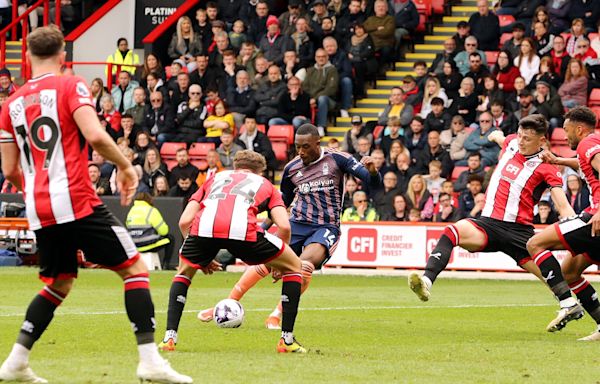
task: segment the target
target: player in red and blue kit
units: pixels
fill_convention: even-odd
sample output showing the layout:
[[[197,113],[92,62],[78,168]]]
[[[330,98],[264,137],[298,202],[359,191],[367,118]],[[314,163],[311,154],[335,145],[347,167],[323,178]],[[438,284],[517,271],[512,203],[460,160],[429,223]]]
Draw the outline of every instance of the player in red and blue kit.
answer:
[[[295,145],[298,156],[288,163],[284,169],[280,188],[285,205],[290,208],[290,221],[292,233],[290,246],[302,261],[302,293],[306,290],[311,280],[313,271],[322,267],[336,247],[339,240],[344,178],[345,174],[351,174],[360,179],[371,187],[379,187],[382,179],[369,156],[365,157],[359,162],[353,157],[346,153],[321,149],[318,129],[312,124],[306,124],[298,128],[295,138]],[[259,265],[252,268],[248,268],[231,292],[229,297],[239,301],[251,287],[271,272],[265,265]],[[266,325],[268,329],[279,329],[281,314],[281,302],[267,320]],[[212,317],[212,307],[200,312],[199,317],[201,321],[210,321]]]
[[[545,257],[552,250],[567,249],[571,254],[563,261],[562,270],[565,279],[581,303],[584,308],[597,323],[597,330],[590,335],[578,340],[587,341],[600,341],[600,304],[595,289],[582,277],[582,273],[592,264],[600,264],[600,213],[598,209],[600,202],[600,182],[598,177],[600,169],[600,135],[594,133],[597,121],[594,112],[586,107],[577,107],[570,110],[565,117],[564,127],[569,144],[577,153],[577,158],[559,158],[547,152],[544,159],[550,163],[568,166],[578,170],[590,189],[591,205],[582,213],[550,226],[530,239],[527,245],[530,255],[535,258]]]

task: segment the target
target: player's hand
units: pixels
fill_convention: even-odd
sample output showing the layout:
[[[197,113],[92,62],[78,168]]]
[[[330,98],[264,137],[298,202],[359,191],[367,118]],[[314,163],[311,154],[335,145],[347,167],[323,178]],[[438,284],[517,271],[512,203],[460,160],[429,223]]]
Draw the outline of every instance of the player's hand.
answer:
[[[373,175],[377,173],[377,170],[373,161],[372,157],[368,156],[364,156],[363,158],[362,156],[361,162],[367,169],[371,175]]]
[[[207,266],[203,267],[201,267],[201,269],[203,273],[208,275],[212,274],[216,271],[221,271],[222,269],[222,265],[218,262],[214,260],[212,260]]]
[[[123,206],[128,206],[132,201],[137,189],[138,185],[138,176],[135,170],[131,164],[126,168],[118,169],[117,174],[117,185],[119,192],[120,190],[121,204]]]
[[[597,211],[591,218],[587,224],[591,224],[591,236],[593,237],[600,236],[600,211]]]
[[[558,157],[551,152],[547,150],[544,150],[540,155],[541,160],[546,163],[553,164],[558,164]]]
[[[488,135],[488,140],[492,142],[496,142],[496,143],[500,140],[504,139],[505,137],[503,131],[496,129],[498,130],[495,130]]]
[[[282,278],[282,274],[280,270],[272,268],[272,279],[273,277],[272,283],[276,283]]]

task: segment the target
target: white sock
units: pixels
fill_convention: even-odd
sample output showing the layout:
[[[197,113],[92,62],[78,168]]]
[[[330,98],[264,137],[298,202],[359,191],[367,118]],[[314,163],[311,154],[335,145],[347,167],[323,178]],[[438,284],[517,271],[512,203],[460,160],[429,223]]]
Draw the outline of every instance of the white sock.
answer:
[[[19,367],[28,364],[30,350],[25,347],[21,344],[15,343],[6,361],[12,366]]]
[[[269,316],[281,318],[282,313],[279,311],[277,307],[275,309]]]
[[[282,332],[282,338],[283,338],[285,343],[289,345],[293,343],[294,339],[293,333],[291,332]]]
[[[163,341],[166,342],[171,338],[173,339],[176,344],[177,342],[177,331],[173,330],[167,330],[165,333],[165,335]]]
[[[563,308],[571,307],[577,304],[577,302],[574,297],[570,297],[566,299],[560,301],[560,307]]]
[[[160,365],[164,361],[158,352],[158,346],[154,343],[149,343],[145,344],[138,344],[138,350],[141,362],[152,365]]]
[[[425,284],[429,291],[430,290],[431,290],[432,285],[432,281],[427,277],[425,276],[420,277]]]

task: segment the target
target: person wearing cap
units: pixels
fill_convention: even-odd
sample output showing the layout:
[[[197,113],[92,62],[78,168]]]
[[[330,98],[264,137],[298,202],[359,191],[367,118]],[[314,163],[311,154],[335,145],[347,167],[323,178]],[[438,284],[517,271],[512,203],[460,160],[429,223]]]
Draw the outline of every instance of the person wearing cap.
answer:
[[[117,72],[117,65],[121,65],[120,71],[126,71],[133,75],[136,69],[135,65],[140,65],[140,60],[138,55],[128,48],[128,40],[122,37],[117,40],[117,48],[115,52],[107,57],[106,62],[108,63],[112,63],[112,75],[115,75]],[[107,65],[105,69],[105,75],[108,75],[109,66]]]
[[[6,68],[2,68],[1,70],[0,68],[0,92],[6,92],[9,96],[13,94],[18,88],[12,81],[12,79],[10,71]]]
[[[403,81],[402,88],[404,92],[404,101],[405,103],[414,107],[421,103],[422,99],[422,95],[418,86],[415,78],[411,75],[405,75]]]
[[[353,154],[359,152],[358,139],[363,137],[367,139],[372,146],[373,140],[373,136],[367,127],[363,125],[363,121],[361,115],[353,115],[351,119],[351,124],[352,126],[350,130],[348,130],[344,136],[344,140],[342,144],[341,150],[348,153]]]
[[[315,26],[316,25],[321,26],[322,22],[324,18],[329,17],[335,22],[335,17],[327,8],[323,0],[314,0],[312,3],[312,13],[311,20]]]
[[[281,34],[279,26],[279,22],[276,16],[270,15],[267,20],[266,24],[267,28],[267,33],[261,40],[259,46],[259,50],[268,61],[270,66],[272,64],[281,65],[283,62],[283,56],[285,51],[292,47],[292,42],[288,36]]]
[[[171,39],[168,49],[168,54],[171,59],[179,59],[184,61],[189,73],[196,69],[196,65],[195,56],[201,53],[203,49],[200,35],[196,33],[192,27],[192,23],[190,18],[186,16],[181,16],[177,23],[176,30]]]
[[[536,83],[536,90],[534,100],[534,104],[539,113],[543,115],[549,122],[548,136],[551,136],[553,129],[561,126],[563,120],[562,116],[564,112],[564,108],[559,95],[551,89],[551,86],[547,81],[541,80]]]
[[[505,42],[502,48],[504,50],[508,50],[513,58],[519,55],[521,42],[523,41],[525,34],[525,25],[522,23],[515,23],[512,29],[512,38]]]
[[[394,17],[388,14],[388,3],[384,0],[376,0],[374,6],[374,15],[368,17],[364,24],[365,30],[371,37],[375,46],[375,51],[379,53],[378,61],[380,73],[380,76],[384,77],[385,63],[393,61],[394,57],[392,54],[395,44],[395,22]]]
[[[292,34],[295,30],[296,21],[301,17],[308,19],[307,13],[303,7],[302,8],[303,2],[300,0],[289,0],[287,7],[288,10],[280,15],[278,19],[281,33],[288,36]]]
[[[482,65],[487,66],[487,62],[486,55],[484,51],[478,48],[478,39],[474,36],[468,36],[465,40],[464,46],[464,50],[460,52],[455,56],[454,60],[459,71],[464,77],[469,71],[470,63],[470,54],[475,52],[479,53],[482,61]]]
[[[451,37],[455,42],[455,54],[465,50],[464,45],[465,47],[465,42],[466,38],[470,35],[470,28],[469,24],[465,21],[459,21],[456,26],[457,32]]]
[[[489,11],[489,4],[488,0],[478,0],[477,3],[478,12],[471,15],[469,19],[470,31],[471,34],[477,37],[480,49],[487,51],[494,51],[498,49],[500,34],[499,20],[497,15]]]
[[[302,85],[302,89],[311,96],[310,103],[312,107],[316,107],[317,111],[315,124],[322,136],[325,134],[325,128],[327,124],[328,110],[335,108],[336,103],[335,98],[337,94],[339,83],[339,75],[337,69],[329,62],[329,58],[326,51],[323,48],[316,50],[315,57],[316,64],[312,67],[308,68],[306,77]]]
[[[519,97],[518,104],[519,105],[518,109],[514,111],[514,116],[517,121],[520,121],[521,119],[533,114],[537,114],[538,112],[536,107],[533,103],[533,95],[529,89],[524,89]]]

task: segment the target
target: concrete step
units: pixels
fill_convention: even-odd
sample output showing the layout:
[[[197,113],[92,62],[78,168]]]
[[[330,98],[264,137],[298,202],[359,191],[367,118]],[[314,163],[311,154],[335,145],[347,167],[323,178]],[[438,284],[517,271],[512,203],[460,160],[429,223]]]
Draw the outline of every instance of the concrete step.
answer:
[[[357,103],[357,107],[362,108],[384,107],[387,105],[389,100],[384,98],[366,98],[368,99],[363,99],[358,101]]]
[[[377,108],[360,108],[356,107],[358,108],[351,108],[349,111],[350,115],[357,114],[363,117],[363,118],[368,117],[377,117],[379,113],[383,110],[383,107]]]
[[[339,127],[347,127],[347,128],[351,127],[351,118],[336,117],[336,126]],[[367,116],[361,115],[363,119],[363,123],[365,123],[368,121],[377,121],[377,116]]]
[[[442,43],[447,39],[452,37],[453,36],[449,34],[445,34],[443,35],[429,35],[425,36],[425,43],[438,43],[442,42]]]
[[[377,89],[382,90],[388,90],[388,93],[391,88],[392,88],[396,86],[401,86],[403,82],[399,79],[394,79],[396,80],[378,80],[377,83]]]
[[[406,61],[404,62],[396,62],[395,65],[396,69],[399,70],[403,70],[405,71],[412,70],[414,63],[415,62],[410,62]],[[431,61],[425,60],[425,61],[428,67],[429,66],[433,63]]]
[[[402,79],[404,76],[409,75],[415,76],[415,73],[412,71],[386,71],[386,75],[388,80]]]

